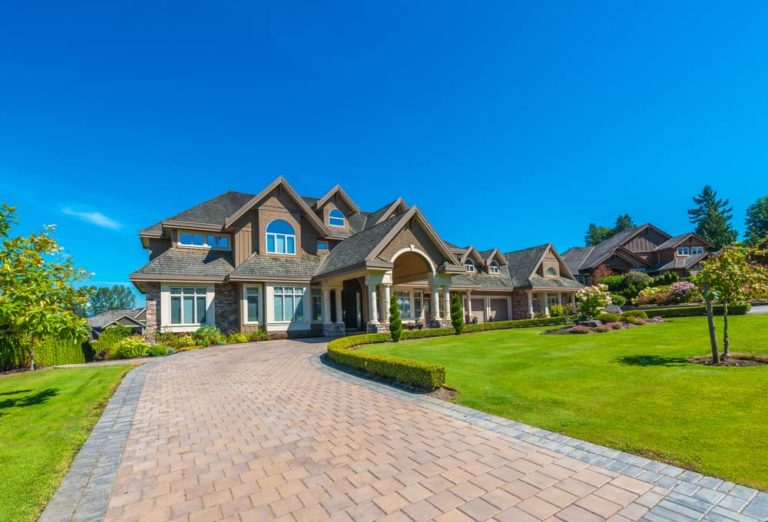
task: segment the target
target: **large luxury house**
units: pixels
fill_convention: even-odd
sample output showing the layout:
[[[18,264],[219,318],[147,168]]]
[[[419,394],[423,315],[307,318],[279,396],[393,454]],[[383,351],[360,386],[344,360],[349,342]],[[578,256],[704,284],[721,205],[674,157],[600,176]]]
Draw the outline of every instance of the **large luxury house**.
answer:
[[[549,313],[551,305],[573,302],[574,294],[581,286],[551,244],[508,253],[457,246],[443,240],[419,210],[398,199],[373,212],[363,212],[339,185],[320,198],[301,197],[282,176],[257,195],[229,191],[139,232],[142,243],[149,252],[149,262],[129,277],[146,296],[146,328],[148,336],[157,331],[191,332],[203,325],[214,325],[225,331],[311,332],[334,336],[353,330],[382,331],[388,328],[390,295],[395,295],[404,323],[409,327],[448,325],[451,294],[461,295],[467,322],[497,321]]]
[[[570,248],[561,257],[580,283],[589,285],[597,282],[602,278],[610,275],[636,271],[645,272],[652,275],[670,271],[674,272],[681,277],[686,277],[701,268],[701,262],[711,255],[713,245],[697,234],[691,232],[673,237],[650,223],[618,233],[595,246]]]

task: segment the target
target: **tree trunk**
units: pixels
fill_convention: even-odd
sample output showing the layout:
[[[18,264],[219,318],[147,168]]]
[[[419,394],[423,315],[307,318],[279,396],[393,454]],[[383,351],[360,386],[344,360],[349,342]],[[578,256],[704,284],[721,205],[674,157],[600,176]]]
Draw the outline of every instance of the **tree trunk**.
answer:
[[[35,351],[33,346],[30,351],[30,370],[33,371],[35,370]]]
[[[713,305],[711,300],[706,300],[706,307],[710,339],[712,355],[712,360],[713,364],[719,364],[719,353],[716,333],[716,329],[714,320]]]
[[[723,346],[724,350],[722,356],[722,360],[725,361],[730,358],[729,345],[729,332],[728,309],[728,303],[724,301],[723,306]]]

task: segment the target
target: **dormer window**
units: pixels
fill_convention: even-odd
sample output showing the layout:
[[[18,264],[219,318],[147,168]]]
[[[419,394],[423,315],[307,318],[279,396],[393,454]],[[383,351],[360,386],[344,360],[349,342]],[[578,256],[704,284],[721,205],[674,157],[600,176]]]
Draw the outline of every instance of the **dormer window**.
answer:
[[[475,266],[472,260],[468,260],[465,262],[465,266],[466,272],[469,272],[474,273],[476,269],[475,270]]]
[[[178,244],[181,246],[195,247],[228,250],[230,249],[230,241],[228,235],[216,234],[206,234],[188,231],[183,231],[179,233],[178,240]]]
[[[318,241],[317,244],[317,251],[320,252],[324,253],[328,252],[329,248],[329,245],[327,241]]]
[[[345,215],[338,209],[334,209],[329,212],[329,225],[336,227],[345,227],[346,223]]]
[[[548,267],[545,272],[547,276],[553,277],[557,277],[558,274],[556,269],[553,267]]]
[[[690,251],[691,255],[704,254],[705,250],[703,246],[694,246],[690,248]]]
[[[677,250],[677,254],[683,256],[687,256],[691,254],[689,247],[685,246],[683,247],[678,247]]]
[[[494,274],[498,274],[500,273],[500,269],[498,264],[496,261],[492,261],[489,266],[489,273]]]
[[[275,220],[268,225],[266,229],[267,253],[296,255],[296,238],[294,230],[290,224],[283,220]]]

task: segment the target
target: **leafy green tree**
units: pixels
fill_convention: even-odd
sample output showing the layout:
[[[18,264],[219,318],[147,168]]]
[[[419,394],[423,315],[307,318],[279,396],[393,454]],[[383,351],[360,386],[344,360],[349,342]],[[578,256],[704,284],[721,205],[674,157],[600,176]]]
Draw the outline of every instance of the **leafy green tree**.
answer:
[[[617,217],[615,225],[613,230],[613,234],[625,231],[636,227],[636,225],[632,219],[629,214],[622,214]]]
[[[47,226],[44,231],[26,236],[11,237],[11,225],[16,222],[15,209],[3,203],[0,207],[0,345],[1,349],[14,351],[17,359],[29,360],[31,369],[35,370],[35,351],[46,338],[62,338],[80,342],[87,338],[88,330],[86,321],[77,315],[76,310],[85,306],[88,294],[82,289],[75,289],[74,284],[89,276],[85,271],[74,266],[71,259],[62,255],[62,250],[51,235],[54,226]]]
[[[135,305],[135,296],[129,287],[125,285],[114,285],[111,287],[97,287],[93,286],[85,287],[89,295],[87,311],[90,315],[96,315],[110,310],[127,309],[132,309]]]
[[[396,296],[394,294],[390,297],[389,320],[389,326],[391,337],[393,342],[399,342],[402,336],[403,332],[402,322],[399,308]]]
[[[749,244],[755,246],[762,244],[768,237],[768,194],[748,207],[746,214],[746,234],[745,241]]]
[[[588,225],[588,230],[585,236],[585,242],[586,246],[593,246],[598,244],[607,239],[613,235],[613,229],[609,227],[601,226],[591,223]]]
[[[713,310],[714,300],[723,304],[723,350],[722,359],[727,360],[730,356],[728,305],[765,297],[768,292],[768,269],[758,261],[765,253],[753,248],[732,245],[724,248],[720,254],[702,262],[702,269],[694,278],[694,282],[701,289],[706,305],[713,364],[719,363],[718,349]]]
[[[453,328],[456,335],[460,335],[463,331],[464,327],[464,315],[462,303],[459,294],[454,294],[451,301],[450,314]]]
[[[716,191],[709,185],[705,185],[700,194],[693,197],[695,206],[688,210],[690,222],[696,225],[695,232],[714,245],[716,249],[720,249],[735,242],[737,238],[737,233],[731,224],[733,208],[729,206],[729,199],[718,199]]]

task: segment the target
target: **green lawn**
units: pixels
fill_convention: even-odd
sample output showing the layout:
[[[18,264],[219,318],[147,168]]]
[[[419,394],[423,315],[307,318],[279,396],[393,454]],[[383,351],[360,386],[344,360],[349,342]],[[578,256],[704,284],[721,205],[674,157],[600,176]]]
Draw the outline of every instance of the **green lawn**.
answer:
[[[86,439],[90,430],[98,419],[108,399],[130,366],[104,366],[87,368],[53,369],[0,377],[0,485],[0,521],[32,521],[37,519],[41,511],[56,489],[77,451]]]
[[[541,335],[545,328],[508,330],[453,337],[444,337],[364,347],[365,351],[390,354],[443,364],[446,368],[447,386],[460,390],[460,404],[611,447],[655,458],[768,491],[768,366],[715,368],[689,363],[686,358],[710,353],[705,318],[680,318],[661,324],[602,334],[576,335]],[[732,352],[768,354],[768,315],[731,317]]]

